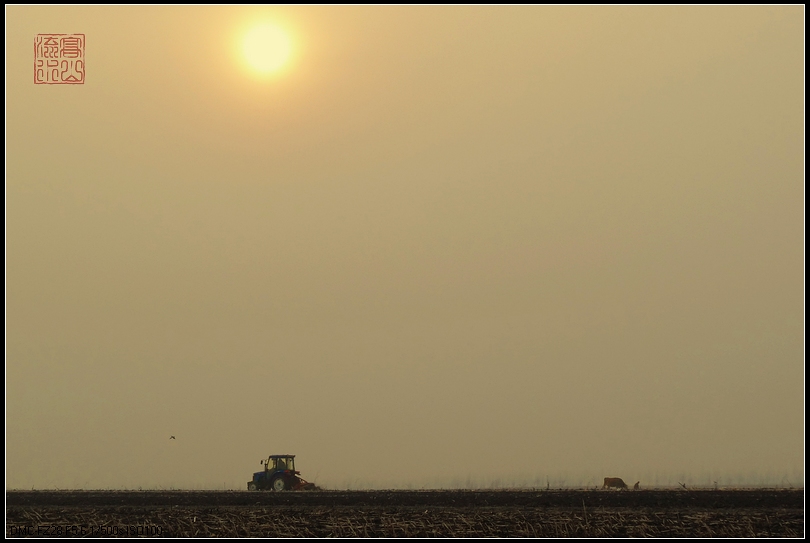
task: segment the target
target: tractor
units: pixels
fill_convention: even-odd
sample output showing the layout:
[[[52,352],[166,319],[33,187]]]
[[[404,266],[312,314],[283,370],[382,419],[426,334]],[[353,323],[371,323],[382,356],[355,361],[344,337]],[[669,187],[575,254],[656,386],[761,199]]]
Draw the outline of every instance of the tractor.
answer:
[[[288,490],[314,490],[318,488],[315,485],[306,481],[298,476],[300,472],[295,470],[294,463],[295,455],[271,455],[265,460],[259,462],[264,465],[264,470],[253,474],[253,480],[247,483],[248,490],[252,491],[269,489],[278,492]]]

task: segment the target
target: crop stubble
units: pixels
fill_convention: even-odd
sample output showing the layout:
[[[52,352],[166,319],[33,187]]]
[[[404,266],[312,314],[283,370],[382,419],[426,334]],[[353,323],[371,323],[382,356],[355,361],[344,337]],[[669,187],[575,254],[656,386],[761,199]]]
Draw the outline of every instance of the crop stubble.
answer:
[[[519,537],[804,537],[804,498],[802,490],[690,491],[567,491],[334,491],[298,493],[246,492],[118,492],[43,491],[35,492],[7,492],[6,535],[11,535],[9,526],[158,526],[162,536],[384,537],[461,537],[484,536]]]

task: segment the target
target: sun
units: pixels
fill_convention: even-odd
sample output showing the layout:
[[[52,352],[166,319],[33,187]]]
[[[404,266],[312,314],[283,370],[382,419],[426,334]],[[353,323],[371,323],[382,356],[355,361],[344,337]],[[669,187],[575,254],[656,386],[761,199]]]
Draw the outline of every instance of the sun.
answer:
[[[261,74],[266,75],[279,71],[287,62],[292,51],[291,41],[287,33],[275,24],[266,23],[253,27],[245,36],[242,43],[242,49],[245,59],[250,67]]]

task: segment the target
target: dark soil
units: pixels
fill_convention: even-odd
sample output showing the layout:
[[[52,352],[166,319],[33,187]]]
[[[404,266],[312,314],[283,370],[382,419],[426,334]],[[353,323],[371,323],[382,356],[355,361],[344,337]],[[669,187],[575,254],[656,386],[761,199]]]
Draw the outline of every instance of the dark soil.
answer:
[[[6,536],[133,536],[140,535],[169,536],[390,537],[394,536],[425,537],[521,536],[638,537],[804,537],[804,490],[688,491],[684,490],[616,491],[607,490],[513,491],[458,491],[331,491],[309,492],[185,491],[15,491],[6,493]]]

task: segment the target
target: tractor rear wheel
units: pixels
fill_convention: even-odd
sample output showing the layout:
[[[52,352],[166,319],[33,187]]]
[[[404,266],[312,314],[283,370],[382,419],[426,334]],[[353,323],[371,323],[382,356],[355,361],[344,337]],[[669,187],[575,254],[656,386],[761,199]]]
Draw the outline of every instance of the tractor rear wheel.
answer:
[[[257,490],[257,486],[255,482],[252,482],[248,483],[248,490],[251,491],[255,491]]]
[[[271,484],[274,491],[283,491],[287,489],[287,485],[284,477],[280,476],[273,480]]]

